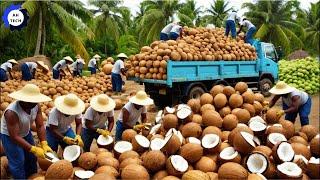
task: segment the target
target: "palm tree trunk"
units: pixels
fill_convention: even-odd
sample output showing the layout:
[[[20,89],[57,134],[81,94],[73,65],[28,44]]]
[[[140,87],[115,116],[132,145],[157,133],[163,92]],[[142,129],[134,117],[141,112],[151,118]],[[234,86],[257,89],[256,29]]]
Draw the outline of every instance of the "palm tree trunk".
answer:
[[[42,28],[42,10],[40,6],[39,11],[39,19],[38,32],[36,46],[35,50],[34,55],[39,55],[40,48],[41,44]]]
[[[41,49],[42,47],[41,54],[44,55],[45,55],[45,51],[46,37],[46,32],[45,23],[43,23],[43,29],[42,40],[42,44]]]

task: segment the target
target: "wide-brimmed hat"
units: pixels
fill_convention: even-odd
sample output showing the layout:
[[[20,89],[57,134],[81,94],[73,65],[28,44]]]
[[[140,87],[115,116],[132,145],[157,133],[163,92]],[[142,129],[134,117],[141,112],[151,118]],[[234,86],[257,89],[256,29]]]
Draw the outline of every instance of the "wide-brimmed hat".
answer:
[[[94,58],[100,58],[102,57],[97,54],[92,57]]]
[[[114,109],[116,104],[115,105],[115,101],[108,96],[104,94],[100,94],[93,97],[92,98],[90,101],[90,105],[95,111],[102,112],[106,112],[110,111]]]
[[[73,59],[69,56],[67,56],[62,59],[73,62]]]
[[[49,71],[49,67],[46,65],[45,65],[43,61],[37,61],[37,64],[42,68],[48,71]]]
[[[126,54],[122,53],[121,53],[116,56],[119,58],[126,58],[127,59],[128,58]]]
[[[80,59],[81,57],[78,53],[75,57],[75,58]]]
[[[52,100],[51,98],[43,94],[41,94],[39,87],[33,84],[26,84],[24,87],[17,91],[10,93],[9,96],[10,97],[17,100],[24,101],[22,102],[38,103],[50,101]]]
[[[147,93],[143,91],[138,91],[135,96],[131,97],[129,100],[130,102],[135,104],[144,106],[145,105],[150,105],[154,104],[153,100],[147,96],[149,95],[145,94]]]
[[[9,60],[8,61],[8,62],[16,64],[18,64],[18,63],[15,59],[11,59]]]
[[[57,97],[54,102],[54,104],[57,109],[64,114],[71,115],[77,115],[82,113],[85,109],[85,103],[79,98],[74,94],[68,94],[66,95]]]
[[[283,81],[279,81],[274,87],[269,90],[270,93],[278,95],[287,94],[292,92],[296,89],[295,88],[288,85]]]

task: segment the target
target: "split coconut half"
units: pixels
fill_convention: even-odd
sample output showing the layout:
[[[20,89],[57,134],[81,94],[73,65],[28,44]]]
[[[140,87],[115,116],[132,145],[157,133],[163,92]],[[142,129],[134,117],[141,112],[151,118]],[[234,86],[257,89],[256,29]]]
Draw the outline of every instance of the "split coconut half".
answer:
[[[148,149],[150,145],[150,141],[144,136],[139,134],[137,134],[132,141],[132,146],[134,151],[141,152],[142,152]]]
[[[201,142],[202,146],[208,154],[209,153],[214,153],[218,151],[220,147],[221,141],[220,137],[218,135],[214,134],[207,134],[202,138]]]
[[[309,161],[307,166],[308,172],[308,174],[311,178],[318,179],[320,178],[320,158],[311,157]]]
[[[164,140],[160,138],[156,138],[152,140],[151,139],[150,145],[150,149],[153,150],[161,150],[161,149],[164,145]]]
[[[114,143],[114,141],[113,137],[109,136],[109,135],[105,137],[106,136],[100,135],[97,140],[97,143],[99,147],[109,149],[107,150],[112,150]]]
[[[287,179],[292,178],[298,178],[302,177],[302,169],[296,164],[292,162],[285,162],[277,166],[277,173],[279,178]]]
[[[159,111],[158,112],[155,119],[156,124],[161,124],[163,116],[163,111],[161,110]]]
[[[63,159],[68,160],[66,161],[72,162],[76,161],[80,156],[81,152],[81,150],[80,146],[76,145],[69,145],[71,146],[67,146],[64,150],[63,155]]]
[[[180,176],[188,170],[188,163],[182,156],[178,155],[173,155],[169,157],[167,161],[166,166],[168,174],[176,176]]]
[[[179,104],[181,105],[178,105],[176,114],[179,119],[185,119],[190,115],[192,114],[192,110],[191,109],[188,105],[184,104]]]
[[[92,175],[93,177],[95,173],[92,171],[78,170],[76,170],[74,174],[75,174],[75,176],[81,179],[88,179],[92,177]]]
[[[118,157],[121,154],[127,151],[133,150],[131,149],[133,148],[131,143],[126,141],[118,141],[114,146],[115,155]]]
[[[245,164],[250,173],[260,173],[262,174],[266,172],[268,168],[269,164],[269,161],[267,156],[262,153],[258,152],[254,152],[249,155],[248,156],[245,162]]]
[[[157,133],[160,129],[161,128],[161,124],[157,124],[153,126],[152,126],[150,130],[149,134],[153,135],[157,134]]]
[[[239,152],[242,153],[246,154],[252,151],[255,147],[256,146],[254,140],[253,141],[254,137],[252,134],[242,131],[243,132],[239,132],[235,135],[233,144],[235,149]]]
[[[182,144],[183,140],[183,138],[180,132],[181,131],[175,131],[177,130],[173,129],[170,134],[167,134],[163,141],[163,147],[161,149],[162,153],[163,152],[167,155],[172,155],[176,153],[180,148]]]
[[[273,146],[282,141],[287,141],[286,137],[283,134],[279,133],[272,133],[268,135],[267,140],[267,146],[270,146],[268,147],[273,148]]]
[[[168,106],[166,108],[165,106],[164,113],[165,114],[174,114],[176,110],[173,106],[172,108]]]
[[[250,120],[249,123],[249,127],[254,133],[254,135],[259,136],[263,135],[265,132],[267,128],[267,124],[266,126],[265,122],[257,120]]]
[[[201,141],[197,138],[193,137],[189,137],[186,139],[186,143],[191,143],[201,145]]]
[[[295,155],[294,158],[293,162],[296,163],[302,170],[304,174],[307,170],[308,160],[302,155]]]
[[[222,164],[228,162],[233,162],[240,163],[241,159],[241,157],[239,153],[232,147],[228,147],[224,148],[220,153],[219,156],[219,160],[220,160]]]
[[[278,162],[288,162],[293,161],[295,154],[295,153],[292,147],[288,142],[284,141],[283,141],[279,143],[272,149],[272,155],[275,161]]]

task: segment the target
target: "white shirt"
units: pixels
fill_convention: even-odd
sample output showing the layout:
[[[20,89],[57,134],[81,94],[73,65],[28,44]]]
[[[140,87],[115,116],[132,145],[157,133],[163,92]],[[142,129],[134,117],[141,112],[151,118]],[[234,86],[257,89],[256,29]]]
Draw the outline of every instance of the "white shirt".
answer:
[[[22,108],[19,103],[19,101],[15,101],[9,105],[3,113],[2,117],[1,118],[1,133],[6,135],[10,136],[8,132],[6,119],[4,115],[7,110],[11,110],[11,111],[15,112],[18,117],[19,121],[19,126],[18,133],[20,137],[24,137],[28,135],[30,130],[30,124],[31,124],[35,121],[38,111],[38,105],[31,109],[30,114],[27,114]]]
[[[25,62],[27,65],[30,71],[32,71],[37,68],[37,63],[33,62]]]
[[[249,20],[245,20],[241,22],[240,21],[240,25],[245,26],[248,30],[253,27],[255,27]]]
[[[291,106],[292,104],[292,97],[295,96],[299,96],[300,98],[300,104],[298,105],[302,105],[306,103],[309,97],[309,96],[306,92],[298,90],[299,89],[295,89],[294,91],[289,94],[285,99],[283,96],[282,100],[287,106]]]
[[[87,128],[85,124],[86,119],[87,120],[92,121],[94,129],[95,128],[105,129],[108,125],[108,117],[113,117],[114,115],[114,110],[112,110],[108,112],[104,112],[100,114],[100,113],[96,111],[91,107],[89,107],[86,111],[83,118],[82,122],[82,126],[85,128]]]
[[[94,57],[92,60],[91,58],[88,64],[88,67],[92,67],[95,68],[97,63],[97,61]]]
[[[121,69],[126,67],[124,67],[124,62],[121,60],[117,60],[113,66],[112,71],[112,73],[119,74],[121,73]]]
[[[174,25],[174,23],[171,23],[167,25],[161,30],[161,33],[169,34],[171,30]]]
[[[54,65],[53,68],[55,70],[59,70],[64,68],[68,66],[67,65],[66,60],[62,59],[64,60],[61,60]],[[58,68],[58,67],[60,64],[61,66]]]
[[[139,109],[137,109],[135,108],[133,103],[129,102],[128,103],[127,102],[123,108],[127,110],[129,113],[129,118],[127,123],[131,126],[137,125],[136,124],[138,121],[141,115],[141,114],[146,113],[147,113],[147,110],[145,106],[144,106]],[[122,110],[119,115],[118,121],[123,122],[123,115]]]
[[[47,127],[50,127],[50,125],[53,125],[58,127],[58,131],[63,134],[71,127],[71,123],[77,119],[81,119],[81,114],[77,115],[71,115],[67,117],[56,108],[54,107],[50,112],[48,118],[48,120],[46,124]]]
[[[240,19],[240,18],[237,14],[236,12],[230,12],[227,16],[227,20],[231,20],[235,22],[237,20],[235,19]]]
[[[10,62],[6,62],[2,64],[1,64],[0,68],[6,71],[8,71],[8,69],[12,69],[12,64]]]
[[[170,32],[170,33],[174,32],[172,33],[180,34],[182,27],[179,25],[173,25],[173,26]]]
[[[76,61],[71,64],[72,70],[74,71],[78,70],[82,70],[83,68],[82,59],[77,59]]]

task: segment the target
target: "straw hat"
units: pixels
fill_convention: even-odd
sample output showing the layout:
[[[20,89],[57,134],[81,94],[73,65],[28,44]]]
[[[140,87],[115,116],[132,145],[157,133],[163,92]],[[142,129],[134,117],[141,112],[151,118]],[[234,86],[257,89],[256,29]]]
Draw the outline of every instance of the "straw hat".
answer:
[[[270,93],[278,95],[287,94],[292,92],[296,89],[295,88],[288,85],[283,81],[279,81],[274,87],[269,90]]]
[[[24,101],[22,102],[38,103],[50,101],[52,100],[51,98],[45,95],[40,93],[40,91],[39,87],[33,84],[26,84],[24,87],[17,91],[10,93],[9,96],[10,97],[17,100]]]
[[[126,54],[122,53],[121,53],[116,56],[119,58],[128,58]]]
[[[114,100],[109,97],[108,96],[104,94],[99,94],[101,95],[94,96],[90,101],[90,105],[95,111],[102,112],[107,112],[114,109],[116,104],[115,104]]]
[[[147,92],[142,91],[138,91],[137,94],[129,99],[130,102],[135,104],[144,106],[145,105],[150,105],[154,103],[152,99],[148,97],[149,96],[145,93]]]
[[[18,63],[15,59],[11,59],[9,60],[8,61],[8,62],[16,64],[18,64]]]
[[[68,94],[66,95],[57,97],[54,102],[55,107],[61,112],[68,115],[77,115],[82,113],[85,109],[85,103],[79,98],[74,94]]]
[[[78,53],[75,58],[80,59],[81,57]]]
[[[37,65],[38,64],[44,69],[48,71],[49,71],[49,67],[46,65],[45,65],[43,61],[37,61]]]
[[[67,56],[62,59],[73,62],[73,59],[69,56]]]
[[[102,57],[97,54],[92,57],[94,58],[98,58],[98,59]]]

